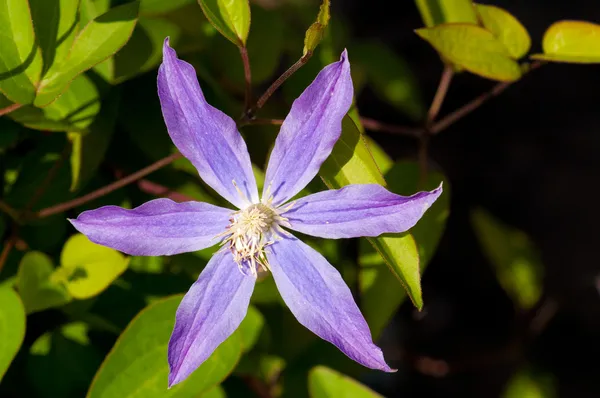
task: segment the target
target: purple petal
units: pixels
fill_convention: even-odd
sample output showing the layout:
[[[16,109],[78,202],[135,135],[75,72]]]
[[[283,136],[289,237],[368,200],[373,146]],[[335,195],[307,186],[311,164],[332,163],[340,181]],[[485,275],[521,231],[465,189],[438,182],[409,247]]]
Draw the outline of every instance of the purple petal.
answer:
[[[382,370],[388,372],[393,371],[385,362],[381,349],[373,344],[369,328],[355,303],[351,293],[338,271],[328,263],[324,257],[302,242],[291,236],[274,243],[267,254],[273,276],[282,297],[299,322],[323,339],[332,343],[353,360],[369,368]]]
[[[292,229],[310,235],[327,238],[373,237],[385,233],[397,233],[404,232],[414,226],[428,208],[432,205],[442,192],[441,186],[430,192],[420,192],[408,197],[397,195],[388,191],[380,185],[373,184],[349,185],[338,190],[329,190],[306,196],[296,201],[291,209],[281,215],[288,219]]]
[[[75,219],[69,220],[77,230],[87,236],[92,242],[113,248],[131,255],[142,255],[146,256],[169,255],[200,250],[212,246],[221,240],[215,237],[224,231],[229,223],[229,218],[233,210],[199,202],[191,202],[177,203],[169,199],[162,198],[150,201],[136,208],[129,210],[114,206],[106,206],[93,210],[83,212]]]
[[[255,283],[255,277],[242,274],[229,251],[220,251],[214,255],[183,299],[176,313],[176,320],[174,329],[169,342],[168,355],[168,361],[170,366],[169,383],[170,387],[184,380],[208,358],[220,344],[232,334],[238,327],[246,314]]]
[[[158,73],[158,90],[163,114],[171,139],[184,156],[191,161],[204,181],[228,201],[240,208],[248,204],[237,192],[234,181],[247,198],[255,204],[258,200],[258,193],[246,144],[237,130],[235,122],[227,115],[207,103],[200,88],[194,68],[186,62],[179,60],[175,52],[170,46],[167,37],[163,47],[163,60]]]
[[[269,160],[263,193],[264,198],[269,188],[274,197],[274,204],[280,204],[291,198],[307,185],[317,173],[321,165],[330,154],[341,133],[341,123],[353,100],[353,89],[347,53],[344,51],[339,62],[331,64],[324,68],[315,79],[292,105],[290,112],[284,121]]]

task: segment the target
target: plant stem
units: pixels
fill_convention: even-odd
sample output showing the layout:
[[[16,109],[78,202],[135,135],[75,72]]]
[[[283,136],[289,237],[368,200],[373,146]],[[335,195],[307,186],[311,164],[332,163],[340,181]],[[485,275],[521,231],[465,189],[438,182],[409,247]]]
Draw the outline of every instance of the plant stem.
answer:
[[[389,124],[373,119],[365,117],[361,117],[360,120],[364,128],[373,131],[378,132],[382,132],[401,135],[405,135],[415,137],[419,137],[421,133],[422,129],[418,128],[414,128]]]
[[[22,211],[25,213],[32,209],[37,202],[43,195],[54,179],[56,175],[62,166],[64,162],[69,155],[71,151],[71,144],[67,143],[60,156],[48,172],[45,178],[40,185]]]
[[[249,58],[246,46],[241,46],[243,47],[239,47],[240,54],[242,59],[244,69],[245,85],[245,92],[244,111],[245,115],[250,110],[252,98],[252,85],[251,70]]]
[[[136,172],[110,184],[78,198],[40,210],[36,215],[39,218],[43,218],[66,211],[108,194],[115,190],[134,182],[182,157],[181,153],[176,152]]]
[[[23,105],[16,103],[14,103],[4,108],[0,109],[0,116],[2,116],[18,109],[23,106]]]
[[[17,226],[13,224],[13,229],[10,236],[5,242],[1,253],[0,254],[0,272],[1,272],[7,260],[10,253],[14,247],[18,239]]]
[[[272,119],[257,118],[249,120],[245,121],[242,125],[241,123],[240,126],[249,125],[280,125],[284,122],[283,121],[282,119]]]
[[[5,202],[0,200],[0,211],[1,211],[7,214],[13,221],[17,221],[19,218],[19,211],[15,209],[11,206],[9,205]]]
[[[429,109],[426,120],[428,125],[434,121],[440,110],[447,93],[454,74],[452,66],[446,65],[442,73],[438,87],[433,100]]]

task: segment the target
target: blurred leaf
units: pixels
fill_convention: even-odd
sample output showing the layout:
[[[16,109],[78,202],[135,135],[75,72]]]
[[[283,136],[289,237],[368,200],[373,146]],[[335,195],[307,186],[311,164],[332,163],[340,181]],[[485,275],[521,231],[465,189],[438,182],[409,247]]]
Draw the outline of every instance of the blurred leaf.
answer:
[[[566,20],[553,23],[547,30],[544,35],[542,43],[544,54],[533,54],[532,58],[548,61],[574,63],[600,63],[600,25],[583,21],[570,21]]]
[[[163,14],[168,12],[182,7],[183,6],[194,2],[194,0],[171,0],[167,1],[163,0],[140,0],[140,15],[148,15]]]
[[[97,295],[104,290],[117,278],[124,272],[127,267],[129,259],[119,252],[110,248],[93,243],[85,236],[81,234],[76,234],[67,240],[61,253],[61,266],[56,270],[64,282],[70,294],[76,299],[86,299]]]
[[[28,314],[64,305],[71,301],[71,297],[69,293],[62,284],[53,277],[55,269],[50,258],[42,252],[33,251],[27,253],[22,259],[19,266],[17,286],[24,305],[25,309]]]
[[[43,59],[43,75],[56,63],[61,63],[66,57],[75,37],[79,30],[78,19],[79,4],[81,0],[29,0],[35,34]]]
[[[520,23],[518,19],[504,9],[489,5],[475,4],[476,10],[483,26],[494,34],[494,36],[504,44],[512,58],[517,59],[521,58],[529,51],[531,44],[531,40],[525,27]]]
[[[13,102],[24,104],[31,104],[34,100],[37,86],[42,70],[42,54],[36,43],[32,19],[28,2],[23,0],[0,0],[0,91]]]
[[[361,398],[374,398],[383,397],[355,380],[336,371],[324,366],[317,366],[310,371],[309,376],[309,390],[311,398],[340,398],[344,397]]]
[[[250,306],[246,316],[239,327],[242,349],[243,352],[249,352],[256,343],[259,337],[265,322],[264,318],[260,311],[253,306]]]
[[[347,115],[342,122],[342,135],[333,148],[332,153],[322,165],[320,171],[320,175],[326,185],[331,189],[337,189],[349,184],[364,184],[373,183],[385,185],[385,180],[378,169],[372,156],[369,152],[364,140],[353,121]],[[419,268],[419,257],[413,240],[405,235],[385,235],[375,238],[367,238],[383,259],[393,273],[402,283],[416,307],[421,308],[423,304],[421,292]]]
[[[134,318],[120,337],[97,373],[88,393],[87,398],[119,398],[140,397],[149,398],[158,397],[162,398],[171,397],[198,397],[203,391],[207,391],[221,382],[233,369],[240,358],[241,348],[240,332],[236,332],[218,347],[214,353],[185,381],[167,390],[168,374],[167,349],[169,338],[174,326],[175,312],[183,296],[177,295],[150,305]]]
[[[93,122],[100,109],[100,100],[98,90],[90,78],[83,74],[73,80],[67,89],[62,95],[49,105],[43,108],[39,108],[32,106],[25,106],[10,113],[9,116],[14,120],[30,128],[45,131],[78,131],[82,132],[87,131],[88,126]]]
[[[425,26],[430,27],[445,23],[469,23],[478,24],[477,17],[473,8],[472,0],[414,0],[423,20]]]
[[[74,40],[68,55],[63,62],[50,69],[40,84],[35,102],[36,106],[43,107],[50,103],[63,92],[75,77],[111,56],[124,46],[130,38],[137,21],[139,2],[135,1],[111,9],[91,21],[82,29]]]
[[[198,0],[199,3],[206,17],[221,34],[237,46],[241,47],[245,46],[250,27],[250,6],[248,0]]]
[[[557,396],[552,379],[549,375],[540,374],[536,374],[526,369],[521,369],[514,374],[508,382],[502,395],[500,396],[503,398],[553,398]]]
[[[35,397],[44,398],[78,398],[84,396],[86,389],[93,377],[95,371],[102,361],[102,354],[98,348],[91,344],[88,336],[89,328],[87,324],[80,322],[75,322],[64,325],[59,328],[46,333],[37,338],[29,350],[29,355],[27,359],[27,370],[29,374],[28,383],[36,393]]]
[[[377,41],[364,41],[351,46],[349,51],[352,64],[365,71],[367,80],[371,85],[375,93],[382,99],[403,112],[413,120],[421,120],[425,113],[425,109],[416,80],[407,63],[387,46]]]
[[[72,146],[70,158],[72,179],[71,180],[71,191],[75,191],[86,183],[93,177],[104,158],[115,129],[115,123],[118,110],[119,101],[119,97],[115,95],[110,95],[103,103],[101,111],[89,128],[89,132],[86,134],[75,132],[69,132],[68,136]],[[53,105],[65,96],[63,94]]]
[[[0,287],[0,337],[0,375],[0,382],[20,348],[25,336],[26,318],[24,306],[19,297],[11,287],[4,285]]]
[[[522,73],[519,64],[511,58],[507,48],[489,31],[476,25],[462,24],[448,24],[440,25],[430,28],[417,29],[415,33],[428,42],[447,60],[475,74],[495,80],[511,82],[519,79]]]
[[[330,18],[330,0],[323,0],[321,5],[317,16],[317,20],[312,24],[306,32],[304,41],[303,56],[313,52],[322,40]]]
[[[472,222],[483,250],[495,269],[500,284],[519,308],[527,309],[532,308],[540,298],[542,291],[543,267],[536,248],[527,235],[519,230],[504,224],[482,209],[472,211]]]
[[[182,30],[174,23],[164,19],[156,18],[142,17],[139,20],[129,40],[116,56],[109,58],[95,66],[94,70],[98,72],[104,79],[112,84],[116,84],[156,67],[162,61],[162,48],[165,37],[170,37],[171,43],[177,43]]]
[[[219,385],[217,385],[208,391],[202,394],[201,398],[226,398],[227,396],[224,389]]]

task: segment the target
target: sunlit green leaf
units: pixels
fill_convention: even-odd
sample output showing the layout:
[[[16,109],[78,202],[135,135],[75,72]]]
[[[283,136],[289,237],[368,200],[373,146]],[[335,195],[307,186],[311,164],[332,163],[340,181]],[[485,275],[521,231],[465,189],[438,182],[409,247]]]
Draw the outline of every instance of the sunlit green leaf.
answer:
[[[219,385],[217,385],[208,391],[202,394],[202,398],[225,398],[228,396],[227,395],[224,389]]]
[[[511,14],[502,8],[486,5],[476,4],[476,10],[483,26],[494,34],[506,47],[513,58],[518,59],[522,57],[529,51],[531,44],[531,40],[527,31],[523,25]]]
[[[430,27],[445,23],[477,23],[477,16],[473,8],[472,0],[414,0],[423,20],[425,26]]]
[[[250,27],[250,6],[248,0],[198,0],[199,3],[206,17],[221,34],[233,43],[239,46],[245,46]]]
[[[0,382],[3,377],[22,344],[25,334],[26,317],[24,307],[19,297],[11,287],[3,285],[0,288],[0,337],[0,367]]]
[[[167,346],[174,324],[175,312],[183,296],[174,296],[155,303],[149,306],[133,319],[121,336],[107,357],[96,375],[88,393],[87,398],[123,398],[138,397],[151,398],[186,397],[195,398],[217,385],[231,372],[239,360],[241,352],[241,341],[239,332],[235,333],[219,346],[213,354],[189,377],[183,382],[167,390],[168,380]]]
[[[76,76],[91,68],[114,54],[126,44],[132,33],[137,21],[139,2],[134,1],[111,9],[88,23],[75,38],[67,57],[60,64],[56,64],[48,72],[40,84],[35,102],[36,106],[46,106],[62,93]]]
[[[88,238],[81,234],[76,234],[67,240],[61,254],[61,264],[57,272],[61,279],[65,282],[67,289],[72,296],[78,299],[84,299],[92,297],[98,294],[108,287],[116,278],[124,272],[127,267],[129,259],[119,252],[110,248],[93,243]]]
[[[531,58],[549,61],[573,63],[600,63],[600,25],[589,22],[581,21],[568,21],[567,20],[557,22],[550,26],[545,33],[542,43],[544,54],[535,54]]]
[[[24,104],[32,103],[35,97],[36,88],[41,76],[42,68],[42,54],[36,43],[32,19],[28,2],[23,0],[0,0],[0,91],[13,102]]]
[[[483,250],[495,269],[498,280],[507,293],[520,308],[527,309],[533,307],[540,298],[542,291],[543,268],[537,249],[524,232],[504,224],[483,210],[479,209],[472,212],[472,222]]]
[[[306,32],[304,41],[303,56],[313,52],[319,44],[323,38],[323,36],[329,22],[330,16],[330,0],[323,0],[319,12],[317,16],[317,20],[312,24]]]
[[[69,293],[63,285],[53,277],[55,269],[50,258],[42,252],[31,251],[27,253],[23,258],[19,266],[17,286],[27,313],[31,313],[65,305],[72,299]]]
[[[345,117],[342,124],[342,135],[334,147],[332,153],[323,164],[320,170],[320,176],[329,188],[337,189],[349,184],[362,184],[373,183],[385,185],[385,181],[368,149],[362,136],[353,121],[349,117]],[[406,289],[411,299],[417,308],[421,308],[423,304],[421,292],[419,268],[419,257],[412,237],[408,238],[404,235],[386,235],[376,238],[367,238]]]
[[[382,396],[353,379],[327,367],[323,366],[317,366],[310,371],[309,376],[309,390],[311,398],[340,398],[344,397],[361,398],[382,398]]]
[[[511,58],[507,48],[489,31],[479,26],[468,24],[446,24],[428,28],[418,29],[415,33],[428,42],[440,53],[442,57],[459,66],[471,72],[487,78],[502,81],[514,81],[519,79],[522,73],[519,64]]]
[[[380,145],[368,136],[364,136],[366,143],[370,153],[371,153],[376,164],[381,173],[385,175],[388,171],[394,164],[393,160],[390,157]]]
[[[554,383],[550,375],[533,372],[524,368],[515,373],[509,380],[501,397],[504,398],[553,398],[558,396],[555,390]]]

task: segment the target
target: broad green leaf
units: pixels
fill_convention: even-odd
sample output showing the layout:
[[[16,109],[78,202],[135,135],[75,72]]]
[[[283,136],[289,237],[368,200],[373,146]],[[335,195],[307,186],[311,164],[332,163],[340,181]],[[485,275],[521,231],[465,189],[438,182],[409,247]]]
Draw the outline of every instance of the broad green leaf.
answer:
[[[517,59],[521,58],[529,51],[531,44],[530,36],[524,26],[520,23],[518,19],[504,9],[489,5],[475,4],[476,10],[483,26],[490,31],[504,44],[512,58]]]
[[[250,306],[246,316],[240,325],[239,330],[243,352],[249,352],[256,343],[259,337],[265,323],[265,319],[258,309],[253,306]]]
[[[330,0],[323,0],[319,12],[317,16],[317,20],[312,24],[306,32],[304,41],[303,56],[313,52],[317,47],[323,38],[324,34],[329,22],[330,16]]]
[[[66,398],[83,396],[103,358],[103,352],[90,342],[88,324],[81,322],[72,322],[45,333],[34,341],[27,357],[27,364],[28,382],[38,398],[53,398],[57,397]]]
[[[444,181],[444,190],[442,194],[411,230],[411,235],[406,235],[406,245],[410,248],[407,253],[413,253],[416,249],[419,259],[419,268],[421,275],[435,252],[444,230],[449,211],[450,186],[445,178],[441,173],[430,171],[423,187],[419,187],[419,168],[416,162],[401,161],[395,164],[385,175],[389,189],[395,193],[407,196],[411,195],[421,189],[432,190],[438,187],[440,182]],[[396,282],[385,268],[382,258],[368,244],[361,244],[359,257],[361,302],[363,312],[375,337],[380,335],[406,297],[405,292],[399,289]],[[413,243],[407,239],[411,236],[414,238],[415,249],[411,247]]]
[[[26,318],[24,306],[19,297],[11,287],[4,285],[0,287],[0,337],[0,367],[0,382],[3,377],[22,344],[25,334]]]
[[[551,375],[535,372],[534,372],[525,368],[518,371],[509,379],[501,396],[503,398],[553,398],[558,396]]]
[[[250,25],[250,6],[248,0],[198,0],[199,3],[206,17],[223,36],[239,47],[244,47],[249,33]]]
[[[334,147],[331,154],[323,164],[320,170],[320,175],[326,185],[331,189],[337,189],[349,184],[364,184],[373,183],[385,185],[385,181],[366,145],[364,139],[351,119],[347,115],[342,122],[342,135]],[[384,235],[377,238],[367,238],[383,259],[393,273],[401,282],[406,289],[411,299],[417,308],[421,308],[423,304],[420,285],[419,258],[414,242],[410,243],[412,238],[407,238],[403,235]]]
[[[107,59],[94,67],[94,70],[100,74],[104,79],[112,84],[116,84],[156,67],[162,61],[162,49],[164,38],[169,36],[172,44],[177,43],[182,30],[174,23],[167,20],[158,18],[142,17],[139,20],[129,40],[116,56]]]
[[[425,26],[430,27],[441,24],[448,23],[471,23],[478,24],[477,16],[473,7],[472,0],[414,0],[423,20]]]
[[[218,347],[214,353],[185,381],[167,390],[168,380],[167,346],[174,324],[176,310],[183,296],[179,295],[156,302],[149,306],[134,318],[119,338],[97,373],[87,395],[88,398],[129,398],[136,397],[151,398],[186,397],[195,398],[217,385],[234,369],[240,357],[241,351],[240,333],[236,332]]]
[[[219,385],[217,385],[205,393],[203,393],[201,397],[204,398],[225,398],[228,396],[227,395],[224,389]]]
[[[110,248],[93,243],[88,238],[81,234],[76,234],[67,240],[61,254],[61,266],[57,269],[57,273],[64,282],[70,294],[76,299],[86,299],[97,295],[104,290],[117,278],[124,272],[127,267],[129,259],[119,252]]]
[[[72,181],[71,182],[71,192],[82,186],[86,183],[93,177],[102,161],[107,150],[114,132],[119,102],[119,97],[115,95],[110,95],[103,103],[101,111],[89,128],[87,133],[83,134],[78,132],[69,132],[68,137],[72,144],[70,157]],[[61,100],[65,95],[56,100],[51,106]]]
[[[382,43],[374,41],[366,41],[350,46],[349,52],[351,57],[353,68],[364,72],[367,81],[380,98],[403,112],[413,120],[421,120],[425,113],[425,107],[414,75],[405,60]]]
[[[524,309],[530,309],[536,304],[542,293],[543,267],[537,250],[526,234],[519,230],[506,225],[480,208],[472,212],[472,222],[483,250],[495,269],[498,281],[517,306]]]
[[[600,25],[589,22],[581,21],[572,21],[567,20],[557,22],[550,26],[545,33],[542,43],[544,54],[535,54],[531,58],[548,61],[574,63],[600,63]]]
[[[33,251],[27,253],[22,259],[19,266],[17,286],[27,313],[29,314],[51,308],[63,306],[72,300],[71,296],[64,286],[53,276],[55,269],[50,258],[42,252]]]
[[[140,15],[150,15],[163,14],[177,9],[194,2],[194,0],[171,0],[167,1],[163,0],[140,0]]]
[[[382,396],[357,381],[334,370],[323,366],[317,366],[310,371],[308,379],[310,396],[312,398],[342,398],[346,397],[359,398],[382,398]]]
[[[376,164],[381,173],[385,175],[388,171],[394,164],[393,160],[390,157],[380,145],[368,136],[365,135],[364,137],[368,148],[370,153],[371,153]]]
[[[40,84],[35,102],[36,106],[42,107],[47,105],[62,93],[73,79],[80,74],[113,55],[127,43],[136,25],[139,5],[138,0],[111,9],[88,23],[75,38],[67,57],[59,64],[50,69]]]
[[[84,28],[88,23],[97,17],[105,13],[110,9],[112,0],[80,0],[80,21],[79,19],[80,28]]]
[[[94,120],[100,109],[100,100],[98,90],[90,78],[83,74],[73,80],[73,81],[62,95],[49,105],[43,108],[39,108],[32,106],[24,106],[9,114],[12,119],[30,128],[45,131],[76,131],[83,132],[87,131],[88,127]]]
[[[24,0],[0,0],[0,90],[10,101],[22,104],[29,104],[33,102],[42,71],[42,54],[36,43],[32,19],[28,2]]]
[[[78,16],[80,0],[29,0],[35,34],[42,54],[43,62],[43,73],[47,72],[54,63],[61,63],[66,57],[75,37],[79,30]]]
[[[440,25],[430,28],[416,29],[417,34],[432,45],[445,59],[475,74],[495,80],[511,82],[519,79],[522,73],[519,64],[511,58],[507,48],[489,31],[476,25],[460,23],[462,24],[448,24]]]

